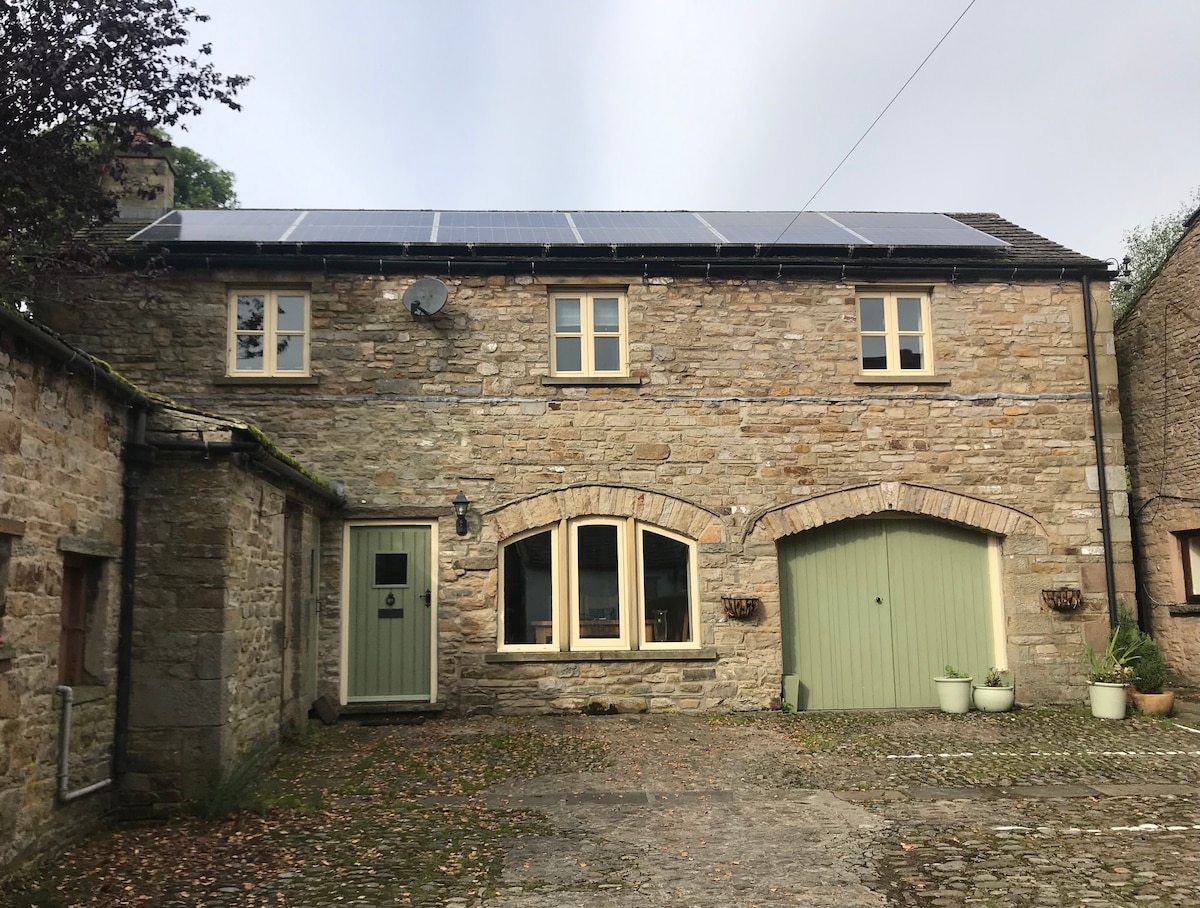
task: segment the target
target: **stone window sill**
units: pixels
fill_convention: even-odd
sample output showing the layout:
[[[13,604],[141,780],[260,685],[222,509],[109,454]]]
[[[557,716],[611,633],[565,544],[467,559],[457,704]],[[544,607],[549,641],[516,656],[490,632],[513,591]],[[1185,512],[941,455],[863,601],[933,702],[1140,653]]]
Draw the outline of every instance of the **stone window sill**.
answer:
[[[595,377],[572,376],[568,377],[545,376],[540,379],[542,385],[548,387],[559,387],[582,386],[586,387],[625,386],[640,386],[643,378],[636,376],[617,376]]]
[[[1174,617],[1193,617],[1200,616],[1200,603],[1180,603],[1171,605],[1168,608],[1170,615]]]
[[[889,373],[877,375],[860,375],[854,379],[854,384],[859,385],[933,385],[946,386],[950,384],[950,377],[935,375],[913,375],[893,374]]]
[[[313,376],[219,376],[212,379],[212,385],[219,386],[260,385],[265,386],[314,386],[320,383],[319,377]]]
[[[491,664],[520,663],[609,662],[660,661],[716,661],[719,657],[715,647],[687,650],[590,651],[560,652],[500,652],[486,654],[484,661]]]

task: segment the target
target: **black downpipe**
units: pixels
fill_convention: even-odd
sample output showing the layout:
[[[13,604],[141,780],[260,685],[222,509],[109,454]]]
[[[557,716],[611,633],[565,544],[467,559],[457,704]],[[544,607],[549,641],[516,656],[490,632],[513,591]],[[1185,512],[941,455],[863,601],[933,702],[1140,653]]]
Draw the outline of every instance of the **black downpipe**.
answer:
[[[1110,627],[1116,627],[1118,621],[1109,501],[1106,473],[1098,380],[1096,364],[1096,353],[1090,284],[1088,277],[1084,276],[1081,280],[1083,302],[1090,398],[1092,414],[1095,455],[1098,473],[1098,490],[1101,506],[1101,525]]]
[[[147,410],[139,409],[135,413],[131,440],[125,445],[123,456],[124,461],[120,606],[119,610],[113,768],[115,776],[119,777],[127,771],[129,739],[137,549],[138,545],[138,518],[142,478],[153,456],[153,450],[145,443]]]

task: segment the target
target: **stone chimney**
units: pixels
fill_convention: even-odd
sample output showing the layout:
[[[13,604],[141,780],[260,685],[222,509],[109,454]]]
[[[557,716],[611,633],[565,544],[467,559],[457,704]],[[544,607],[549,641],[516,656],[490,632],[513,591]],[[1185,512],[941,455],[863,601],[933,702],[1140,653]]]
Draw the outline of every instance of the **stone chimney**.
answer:
[[[121,174],[120,179],[116,179],[110,174],[105,174],[102,186],[115,195],[118,206],[118,217],[122,219],[157,219],[174,207],[175,173],[171,164],[164,156],[122,155],[117,158],[117,172]]]

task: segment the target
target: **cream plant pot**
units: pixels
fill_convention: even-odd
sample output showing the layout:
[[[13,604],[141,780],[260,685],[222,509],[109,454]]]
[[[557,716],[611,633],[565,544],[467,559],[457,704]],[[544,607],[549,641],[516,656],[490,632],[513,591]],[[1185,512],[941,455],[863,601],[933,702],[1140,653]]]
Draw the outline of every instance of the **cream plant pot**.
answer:
[[[973,689],[974,706],[982,712],[1004,712],[1013,708],[1015,701],[1015,685],[999,686],[975,685]]]
[[[971,704],[971,689],[973,678],[959,678],[936,677],[934,679],[941,711],[954,714],[961,714],[969,712]]]
[[[1127,705],[1127,685],[1122,683],[1089,682],[1089,696],[1092,715],[1097,718],[1121,720],[1125,718]]]

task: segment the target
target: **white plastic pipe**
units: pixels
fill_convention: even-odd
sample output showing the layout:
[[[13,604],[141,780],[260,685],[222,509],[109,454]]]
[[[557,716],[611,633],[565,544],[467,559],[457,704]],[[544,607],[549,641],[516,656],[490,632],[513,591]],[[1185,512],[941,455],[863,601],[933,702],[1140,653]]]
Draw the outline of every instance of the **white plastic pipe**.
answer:
[[[56,692],[62,699],[62,710],[60,726],[59,757],[58,764],[56,798],[61,803],[66,803],[107,788],[113,783],[111,778],[104,779],[73,791],[69,791],[69,753],[71,718],[74,699],[73,688],[65,685],[56,687]]]

